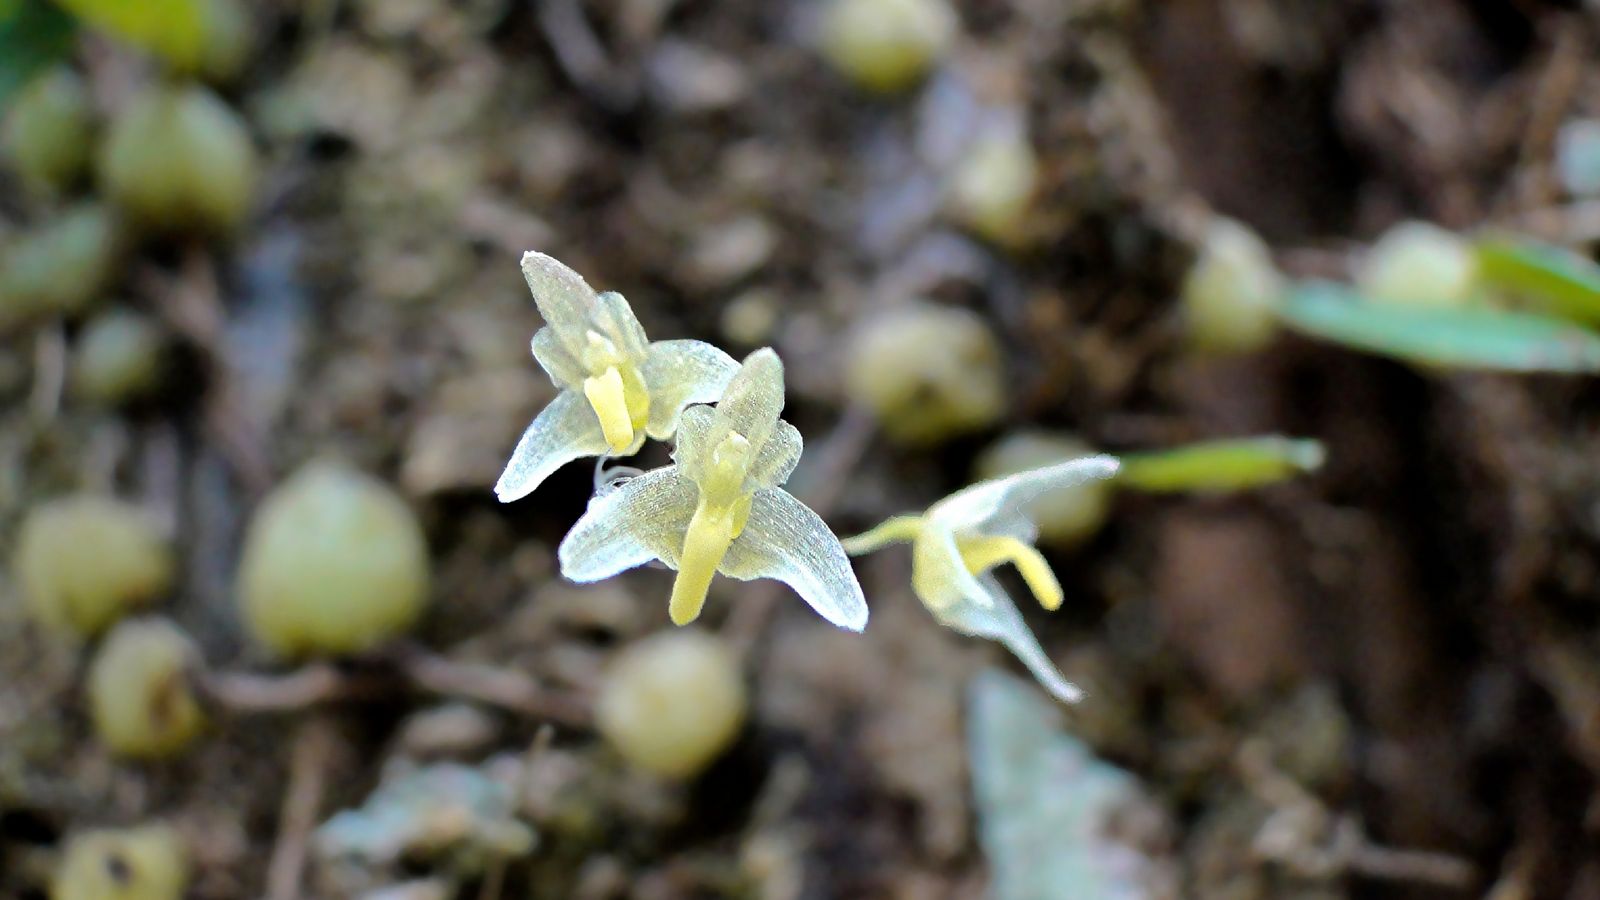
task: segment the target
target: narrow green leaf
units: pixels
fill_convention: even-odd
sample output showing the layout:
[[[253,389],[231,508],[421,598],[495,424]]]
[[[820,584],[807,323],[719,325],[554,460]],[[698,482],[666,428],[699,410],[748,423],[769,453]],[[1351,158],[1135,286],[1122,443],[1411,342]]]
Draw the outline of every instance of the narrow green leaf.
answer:
[[[1480,308],[1430,309],[1369,303],[1347,287],[1327,282],[1305,282],[1290,291],[1278,313],[1287,326],[1300,333],[1355,349],[1425,365],[1494,371],[1587,373],[1600,371],[1600,336],[1564,321],[1527,314]]]
[[[41,0],[0,0],[0,113],[4,110],[12,96],[37,73],[65,57],[72,50],[75,27],[73,19],[56,7]]]
[[[85,22],[118,38],[153,53],[180,70],[192,69],[199,61],[204,46],[205,0],[56,0],[59,4]]]
[[[1277,435],[1203,442],[1171,449],[1130,454],[1120,457],[1123,465],[1117,479],[1125,486],[1149,492],[1163,493],[1185,491],[1222,492],[1247,489],[1278,482],[1321,467],[1326,455],[1321,442],[1309,439],[1292,439]]]
[[[1480,240],[1475,248],[1479,277],[1490,286],[1532,300],[1553,314],[1588,324],[1600,324],[1600,266],[1585,258],[1563,248],[1526,239],[1499,237]]]

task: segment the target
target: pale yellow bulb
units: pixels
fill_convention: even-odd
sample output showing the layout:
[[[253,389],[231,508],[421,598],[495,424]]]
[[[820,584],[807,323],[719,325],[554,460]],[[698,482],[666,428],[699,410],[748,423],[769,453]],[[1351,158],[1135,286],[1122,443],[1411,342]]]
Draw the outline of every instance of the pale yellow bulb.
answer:
[[[409,629],[423,612],[429,589],[429,563],[426,543],[419,521],[404,499],[382,482],[341,464],[318,462],[302,468],[263,500],[248,528],[238,576],[245,622],[258,640],[281,655],[344,654],[364,651]]]
[[[947,0],[831,0],[824,10],[820,50],[832,65],[862,88],[879,93],[897,93],[917,84],[947,51],[957,32],[959,21]]]
[[[161,326],[149,316],[125,310],[113,310],[91,319],[85,326],[74,348],[71,385],[75,395],[92,403],[110,406],[119,405],[149,395],[161,382],[167,340]]]
[[[107,196],[136,222],[157,231],[184,231],[225,236],[237,230],[250,210],[258,175],[257,154],[243,119],[218,96],[199,86],[150,88],[136,97],[114,122],[99,161],[101,183]]]
[[[747,693],[736,659],[721,640],[704,632],[688,629],[659,634],[624,649],[606,673],[596,707],[596,724],[601,734],[631,765],[660,776],[677,779],[693,777],[715,761],[735,741],[747,714]]]
[[[955,218],[976,234],[995,244],[1014,245],[1022,239],[1027,214],[1035,192],[1037,180],[1037,160],[1031,145],[1020,135],[1001,134],[982,137],[974,142],[956,166],[950,183],[948,202]]]
[[[175,568],[169,546],[159,527],[140,509],[122,501],[92,494],[52,499],[32,508],[22,522],[13,564],[32,613],[47,626],[85,636],[92,636],[133,610],[153,602],[171,587]]]
[[[1255,232],[1238,222],[1218,218],[1210,225],[1182,287],[1181,302],[1188,339],[1197,350],[1219,353],[1244,353],[1262,348],[1275,336],[1278,326],[1276,311],[1287,285],[1273,262],[1270,250]]]
[[[931,445],[990,426],[1005,415],[1007,401],[1000,342],[982,318],[967,310],[920,303],[903,304],[861,323],[849,341],[845,380],[851,400],[870,408],[890,438],[909,444]]]
[[[32,319],[58,315],[78,315],[99,299],[116,271],[120,245],[116,221],[105,208],[96,204],[82,204],[66,211],[49,222],[24,233],[0,252],[0,327]]]
[[[145,825],[132,828],[83,831],[70,837],[51,884],[50,900],[182,900],[189,878],[187,852],[179,835],[171,827],[163,825]]]
[[[1370,301],[1420,307],[1445,308],[1462,306],[1472,300],[1477,287],[1476,263],[1471,248],[1456,234],[1425,222],[1412,221],[1399,224],[1387,231],[1369,250],[1360,268],[1358,286],[1360,293]]]
[[[166,758],[180,753],[199,735],[205,720],[190,680],[199,662],[198,651],[178,626],[162,618],[124,621],[115,627],[98,649],[89,670],[87,687],[91,716],[100,739],[117,755],[136,758]]]
[[[93,104],[83,80],[68,67],[62,66],[36,77],[16,94],[0,128],[0,140],[10,161],[24,181],[39,187],[55,190],[69,187],[86,169],[93,147],[94,115]]]

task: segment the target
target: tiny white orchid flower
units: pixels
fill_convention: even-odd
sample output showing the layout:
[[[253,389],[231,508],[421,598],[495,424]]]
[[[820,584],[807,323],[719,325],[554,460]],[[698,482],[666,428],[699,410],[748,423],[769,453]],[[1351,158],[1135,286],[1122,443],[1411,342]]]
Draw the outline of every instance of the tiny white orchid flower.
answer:
[[[789,584],[812,608],[835,625],[859,632],[869,617],[862,591],[840,542],[814,512],[781,488],[799,461],[803,443],[798,430],[778,417],[784,402],[783,366],[771,348],[752,352],[733,377],[716,408],[697,404],[683,411],[677,430],[674,464],[642,474],[591,500],[590,506],[561,543],[559,557],[563,575],[576,582],[594,582],[657,559],[678,571],[668,611],[673,622],[683,626],[698,617],[715,572],[742,580],[769,578]]]
[[[1120,466],[1116,458],[1098,454],[974,484],[934,504],[922,516],[894,516],[866,533],[842,542],[851,556],[868,553],[892,543],[911,542],[913,555],[912,589],[940,622],[958,631],[1000,642],[1013,652],[1054,696],[1068,704],[1083,699],[1083,690],[1065,679],[1048,657],[991,571],[1006,562],[1014,565],[1043,608],[1056,610],[1063,602],[1063,591],[1051,568],[1033,544],[1038,531],[1027,515],[1028,504],[1043,493],[1113,476]]]
[[[717,400],[739,365],[722,350],[697,340],[649,341],[627,301],[618,292],[597,293],[574,271],[548,255],[530,251],[522,256],[522,271],[546,324],[532,338],[532,354],[561,391],[523,433],[494,489],[502,503],[526,497],[564,463],[586,456],[626,456],[637,452],[647,436],[661,441],[672,436],[684,406]]]

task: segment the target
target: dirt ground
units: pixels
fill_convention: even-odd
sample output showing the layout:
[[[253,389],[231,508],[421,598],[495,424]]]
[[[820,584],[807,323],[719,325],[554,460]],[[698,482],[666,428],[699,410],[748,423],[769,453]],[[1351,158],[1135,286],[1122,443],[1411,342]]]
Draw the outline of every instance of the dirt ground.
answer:
[[[77,828],[165,817],[191,846],[194,898],[260,897],[288,882],[322,898],[442,876],[459,897],[980,897],[991,880],[969,787],[965,698],[971,676],[990,665],[1022,671],[999,647],[942,629],[912,595],[903,552],[858,563],[873,621],[862,636],[831,629],[784,590],[719,578],[702,621],[743,653],[753,712],[735,747],[698,780],[675,786],[630,771],[594,736],[590,703],[606,663],[629,641],[665,629],[670,574],[646,569],[587,588],[560,580],[553,549],[589,497],[592,468],[569,465],[529,499],[502,506],[489,491],[519,432],[554,392],[526,349],[540,321],[516,265],[522,250],[541,249],[630,300],[651,336],[711,339],[737,355],[770,343],[788,367],[788,417],[808,438],[792,487],[845,535],[969,484],[974,456],[1002,432],[1026,425],[1070,430],[1110,452],[1230,435],[1281,433],[1323,440],[1329,461],[1317,475],[1231,498],[1119,496],[1107,527],[1074,551],[1051,553],[1068,604],[1026,617],[1050,653],[1092,696],[1067,712],[1068,731],[1138,779],[1160,813],[1137,840],[1186,898],[1600,898],[1593,790],[1600,763],[1600,396],[1585,379],[1429,373],[1289,337],[1242,358],[1202,359],[1185,350],[1173,300],[1193,251],[1185,224],[1206,207],[1256,226],[1291,273],[1343,273],[1353,249],[1401,218],[1513,226],[1587,249],[1600,233],[1560,192],[1550,169],[1555,130],[1572,116],[1600,115],[1600,10],[1575,0],[963,0],[961,39],[925,85],[896,98],[866,96],[817,58],[806,2],[287,0],[258,4],[259,51],[228,100],[246,114],[267,166],[248,226],[233,243],[155,245],[130,264],[115,293],[181,336],[184,372],[158,400],[110,414],[40,394],[75,328],[46,323],[0,342],[0,546],[9,547],[30,503],[76,489],[112,490],[158,511],[175,531],[181,587],[160,606],[200,642],[216,704],[205,740],[175,762],[114,761],[93,737],[81,701],[82,653],[27,624],[8,582],[0,616],[0,896],[34,899],[58,841]],[[232,583],[244,524],[263,493],[305,459],[332,452],[397,485],[423,518],[434,567],[431,608],[412,645],[295,672],[244,638]],[[1003,425],[929,449],[896,446],[853,410],[840,376],[844,338],[868,314],[914,297],[979,311],[1003,342],[1009,411]],[[437,757],[523,770],[521,814],[540,841],[530,856],[453,875],[420,863],[335,872],[306,849],[309,828],[366,799],[386,770]],[[1004,253],[955,229],[938,210],[939,152],[995,108],[1020,110],[1041,165],[1027,248]],[[128,50],[90,38],[77,54],[106,106],[124,104],[141,68]],[[49,212],[0,175],[0,236]]]

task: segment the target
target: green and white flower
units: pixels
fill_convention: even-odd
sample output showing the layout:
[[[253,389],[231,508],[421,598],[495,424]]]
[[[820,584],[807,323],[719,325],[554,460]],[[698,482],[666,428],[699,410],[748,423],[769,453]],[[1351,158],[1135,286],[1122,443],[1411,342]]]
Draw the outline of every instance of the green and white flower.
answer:
[[[546,324],[532,338],[532,354],[561,391],[523,433],[494,489],[501,502],[511,502],[527,495],[564,463],[587,456],[630,456],[638,451],[647,436],[662,441],[675,433],[680,412],[690,404],[716,401],[739,365],[722,350],[697,340],[649,341],[626,299],[615,291],[596,294],[578,273],[546,254],[530,251],[522,256],[522,270]]]
[[[963,633],[997,641],[1009,648],[1056,698],[1069,703],[1082,699],[1083,691],[1062,676],[1026,625],[1017,608],[991,571],[1006,562],[1015,566],[1040,604],[1047,610],[1058,609],[1064,599],[1062,589],[1046,561],[1033,545],[1038,529],[1027,513],[1030,502],[1051,490],[1068,488],[1115,475],[1120,465],[1114,457],[1097,455],[1055,464],[972,485],[937,502],[922,515],[892,517],[866,533],[843,541],[850,555],[866,554],[892,543],[911,543],[913,556],[912,585],[916,594],[941,623]]]

